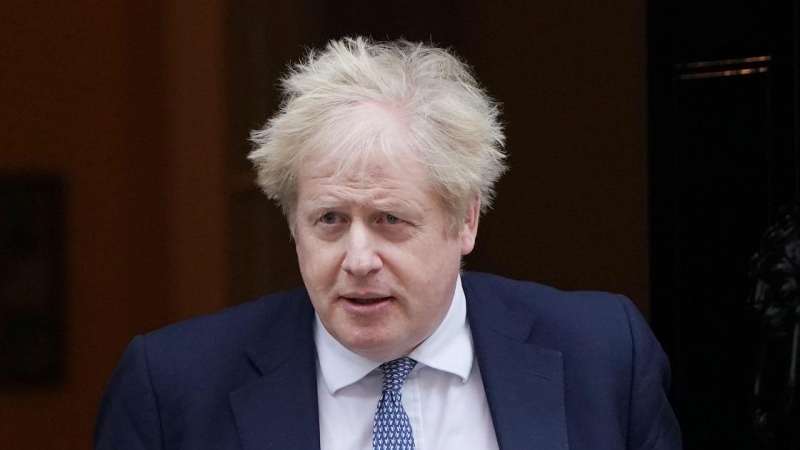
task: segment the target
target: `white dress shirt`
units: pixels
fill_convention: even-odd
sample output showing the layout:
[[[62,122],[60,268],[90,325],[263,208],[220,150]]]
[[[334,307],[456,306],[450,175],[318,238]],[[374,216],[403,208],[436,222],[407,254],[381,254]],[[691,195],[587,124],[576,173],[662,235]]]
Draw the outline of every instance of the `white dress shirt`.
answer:
[[[407,378],[402,389],[402,403],[409,417],[417,450],[494,450],[498,447],[468,324],[466,320],[466,301],[459,276],[450,309],[436,331],[407,356],[419,361]],[[371,450],[373,422],[382,387],[382,374],[377,363],[349,351],[330,335],[317,317],[315,323],[315,341],[317,349],[319,411],[321,450]]]

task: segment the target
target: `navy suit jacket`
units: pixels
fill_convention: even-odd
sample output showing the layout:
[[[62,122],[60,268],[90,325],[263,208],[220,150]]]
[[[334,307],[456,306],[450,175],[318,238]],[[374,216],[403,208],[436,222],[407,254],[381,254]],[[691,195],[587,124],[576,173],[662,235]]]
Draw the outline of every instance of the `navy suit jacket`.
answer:
[[[670,371],[664,353],[635,307],[625,297],[593,292],[566,293],[534,283],[513,281],[487,274],[463,273],[462,281],[467,301],[467,315],[497,439],[501,449],[570,450],[680,449],[680,432],[666,396]],[[260,449],[319,449],[316,359],[312,327],[314,311],[304,288],[271,296],[212,315],[196,318],[134,339],[122,357],[101,403],[95,430],[95,444],[97,449]]]

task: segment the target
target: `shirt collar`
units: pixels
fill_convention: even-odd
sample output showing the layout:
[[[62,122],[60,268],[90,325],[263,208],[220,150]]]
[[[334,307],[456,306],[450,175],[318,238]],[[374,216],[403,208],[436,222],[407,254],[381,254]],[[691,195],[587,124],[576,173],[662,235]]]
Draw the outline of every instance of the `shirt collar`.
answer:
[[[470,331],[466,318],[466,300],[459,275],[457,279],[453,300],[446,315],[439,327],[424,341],[408,355],[423,365],[459,376],[465,384],[473,367],[474,349]],[[321,374],[329,391],[332,395],[342,388],[357,382],[381,364],[350,351],[335,339],[323,326],[318,315],[315,316],[314,336]]]

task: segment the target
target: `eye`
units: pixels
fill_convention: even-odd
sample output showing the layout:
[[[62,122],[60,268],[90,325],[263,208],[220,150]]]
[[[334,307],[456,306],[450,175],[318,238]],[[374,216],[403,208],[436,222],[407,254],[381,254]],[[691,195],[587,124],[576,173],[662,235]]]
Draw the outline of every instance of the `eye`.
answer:
[[[319,220],[321,223],[328,224],[335,224],[337,221],[337,214],[332,212],[328,212],[321,216]]]
[[[390,214],[386,214],[385,217],[385,221],[389,224],[398,224],[402,222],[402,219]]]

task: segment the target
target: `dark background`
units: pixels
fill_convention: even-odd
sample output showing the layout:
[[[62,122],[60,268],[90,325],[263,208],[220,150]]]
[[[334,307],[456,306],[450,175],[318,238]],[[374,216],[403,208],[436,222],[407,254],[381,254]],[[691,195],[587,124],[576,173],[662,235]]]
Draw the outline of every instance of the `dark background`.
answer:
[[[565,289],[604,289],[627,294],[647,317],[661,305],[664,322],[655,323],[678,367],[689,370],[678,345],[675,305],[673,260],[651,258],[650,236],[673,236],[674,216],[650,214],[651,209],[673,212],[669,172],[658,143],[674,142],[675,130],[657,125],[672,122],[674,60],[652,64],[671,44],[674,13],[652,16],[657,7],[633,0],[525,2],[447,1],[268,1],[55,1],[47,5],[11,0],[0,5],[0,172],[57,175],[65,185],[64,252],[63,377],[57,382],[37,386],[0,388],[0,436],[3,448],[89,448],[93,419],[102,390],[127,342],[135,335],[190,316],[210,312],[299,282],[292,246],[280,213],[255,190],[246,156],[248,131],[261,125],[276,107],[275,79],[309,47],[346,34],[367,34],[379,39],[403,37],[451,46],[472,65],[491,95],[503,105],[511,170],[500,182],[494,210],[482,219],[477,247],[467,259],[468,268],[539,281]],[[745,260],[756,249],[741,238]],[[661,30],[662,39],[653,44],[652,30]],[[654,256],[670,250],[655,245]],[[650,200],[650,184],[659,189]],[[741,281],[747,273],[731,273]],[[747,392],[734,392],[743,401]]]
[[[753,285],[746,275],[751,267],[750,260],[764,230],[779,219],[782,205],[798,205],[800,114],[798,64],[800,5],[797,1],[736,1],[682,0],[671,2],[650,1],[648,13],[649,121],[650,191],[651,324],[669,355],[673,366],[672,402],[682,422],[686,449],[798,449],[800,444],[778,439],[768,446],[757,440],[753,431],[754,379],[758,351],[770,353],[761,392],[786,393],[790,354],[789,334],[766,339],[752,310],[745,301]],[[771,415],[769,422],[772,429],[794,411],[786,426],[800,431],[800,405],[796,396],[793,405],[783,406],[772,393],[757,400]]]

